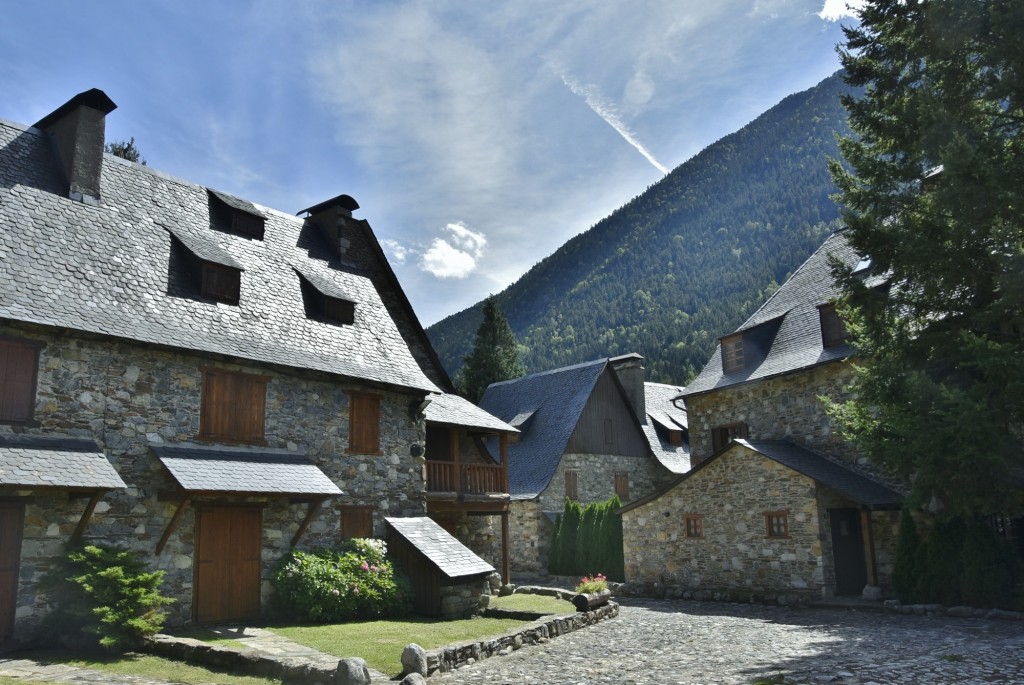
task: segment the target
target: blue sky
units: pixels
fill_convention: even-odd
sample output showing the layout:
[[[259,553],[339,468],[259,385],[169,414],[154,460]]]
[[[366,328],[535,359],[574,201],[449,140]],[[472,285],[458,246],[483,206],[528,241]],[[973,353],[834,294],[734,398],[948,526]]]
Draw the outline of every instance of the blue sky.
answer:
[[[150,167],[290,213],[345,192],[362,205],[356,215],[370,221],[424,326],[504,289],[542,258],[638,194],[706,146],[742,126],[789,94],[810,87],[840,68],[834,47],[842,38],[839,24],[855,22],[843,0],[515,0],[503,3],[379,0],[323,1],[37,0],[7,3],[0,29],[0,118],[31,124],[79,92],[101,87],[119,106],[107,119],[107,141],[134,137]]]

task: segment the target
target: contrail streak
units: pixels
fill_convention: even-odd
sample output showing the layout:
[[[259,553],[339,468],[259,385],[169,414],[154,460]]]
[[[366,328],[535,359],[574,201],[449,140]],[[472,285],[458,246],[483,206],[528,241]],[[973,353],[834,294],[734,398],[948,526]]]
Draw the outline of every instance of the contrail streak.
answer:
[[[555,72],[569,89],[576,95],[582,97],[590,109],[614,129],[622,138],[639,152],[656,168],[665,176],[670,170],[660,163],[653,155],[635,136],[625,123],[620,120],[614,110],[614,106],[605,100],[594,85],[583,85],[562,71],[556,69]]]

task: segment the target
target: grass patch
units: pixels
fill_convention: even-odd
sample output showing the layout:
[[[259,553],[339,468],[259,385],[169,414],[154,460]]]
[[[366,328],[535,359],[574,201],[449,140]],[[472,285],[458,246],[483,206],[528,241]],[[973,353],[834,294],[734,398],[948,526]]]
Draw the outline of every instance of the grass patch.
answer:
[[[564,614],[577,612],[574,605],[568,601],[549,596],[530,594],[521,594],[517,593],[503,597],[492,596],[489,604],[489,608],[523,611],[548,614]]]
[[[457,642],[496,636],[525,623],[517,620],[476,617],[471,619],[452,621],[422,618],[397,619],[310,626],[267,626],[274,632],[298,643],[338,657],[362,657],[371,668],[396,676],[401,670],[401,652],[407,644],[415,643],[427,650]]]
[[[114,674],[166,680],[189,685],[280,685],[278,680],[254,676],[240,676],[153,656],[137,654],[108,655],[98,654],[83,659],[79,654],[73,656],[65,652],[48,650],[25,653],[26,657],[44,664],[62,664],[75,667],[87,668]],[[26,681],[22,680],[10,681],[16,685],[25,685]],[[0,685],[7,685],[7,681],[0,680]]]

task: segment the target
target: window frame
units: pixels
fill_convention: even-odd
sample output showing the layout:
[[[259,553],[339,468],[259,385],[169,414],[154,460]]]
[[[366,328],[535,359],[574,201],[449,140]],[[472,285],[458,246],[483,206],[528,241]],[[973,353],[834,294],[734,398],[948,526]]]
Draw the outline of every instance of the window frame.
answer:
[[[721,357],[723,373],[731,373],[745,369],[744,350],[744,333],[734,333],[720,338],[721,350]]]
[[[266,445],[266,393],[271,377],[214,367],[201,367],[200,424],[197,441],[236,444]],[[256,403],[246,421],[240,420],[236,414],[230,413],[226,421],[213,415],[220,406],[216,406],[218,391],[225,396],[224,402],[229,403],[233,406],[245,406],[245,401]],[[220,388],[215,387],[223,377],[227,383],[245,383],[241,386]],[[232,431],[247,424],[251,428],[259,430],[251,431],[243,430],[241,436]],[[252,397],[243,397],[242,394],[257,387],[260,389]],[[226,423],[224,432],[220,430],[219,423]],[[256,421],[256,406],[259,410],[260,420]]]
[[[773,511],[764,511],[765,529],[765,537],[768,539],[786,539],[790,538],[789,520],[789,510],[777,510]],[[773,519],[777,519],[781,522],[782,532],[777,534]]]
[[[684,514],[684,521],[683,530],[685,539],[695,540],[700,539],[704,539],[704,523],[705,519],[704,515],[689,513]]]
[[[382,456],[381,443],[381,396],[377,394],[359,391],[349,391],[348,419],[348,445],[347,454],[364,454],[378,456]],[[364,411],[371,411],[370,416],[361,416]],[[369,427],[375,423],[376,431],[371,431]]]
[[[31,369],[31,379],[25,384],[24,380],[18,381],[26,386],[25,395],[21,399],[21,403],[25,406],[26,412],[22,415],[15,415],[13,411],[10,415],[4,414],[2,394],[0,397],[0,425],[38,426],[35,416],[36,403],[38,392],[38,382],[40,353],[45,344],[45,342],[10,336],[0,336],[0,346],[9,346],[13,348],[23,348],[32,358],[29,368]],[[5,386],[0,384],[0,391]],[[0,373],[0,378],[5,377]],[[18,366],[17,362],[12,366]]]
[[[579,501],[579,471],[575,469],[566,469],[564,473],[565,495],[568,499],[575,501]]]

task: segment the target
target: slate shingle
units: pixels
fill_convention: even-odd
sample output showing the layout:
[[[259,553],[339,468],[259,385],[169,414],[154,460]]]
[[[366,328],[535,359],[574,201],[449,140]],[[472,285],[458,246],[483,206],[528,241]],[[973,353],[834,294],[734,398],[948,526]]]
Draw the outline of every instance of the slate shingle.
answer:
[[[474,553],[429,517],[410,517],[406,518],[386,517],[385,521],[395,532],[420,552],[442,573],[450,579],[489,574],[495,571],[493,567]]]
[[[126,485],[95,442],[87,439],[12,434],[0,436],[0,485],[10,486],[97,489],[126,488]]]
[[[495,432],[518,433],[517,429],[507,423],[488,413],[460,396],[452,394],[428,395],[430,402],[424,413],[428,422],[446,424]]]
[[[687,437],[688,425],[686,410],[672,401],[685,391],[685,387],[653,383],[645,383],[645,406],[647,421],[643,426],[644,433],[650,445],[655,458],[672,473],[681,474],[690,469],[690,455]],[[664,439],[657,429],[655,424],[662,426],[663,430],[682,431],[684,435],[683,444],[674,446],[669,440]]]
[[[36,129],[0,120],[0,317],[250,360],[336,374],[346,377],[437,393],[438,389],[419,368],[369,277],[330,252],[313,222],[255,205],[251,209],[265,217],[265,237],[261,241],[216,231],[211,226],[209,194],[205,188],[105,154],[103,160],[100,206],[94,207],[65,198],[60,166],[48,138]],[[240,305],[232,306],[190,297],[172,263],[172,233],[199,255],[243,269]],[[300,284],[292,265],[301,265],[302,273],[357,302],[355,325],[337,326],[306,318]]]
[[[183,490],[190,491],[204,491],[245,494],[280,495],[342,495],[341,490],[315,465],[302,454],[278,449],[209,447],[197,445],[174,446],[160,445],[151,448]]]

